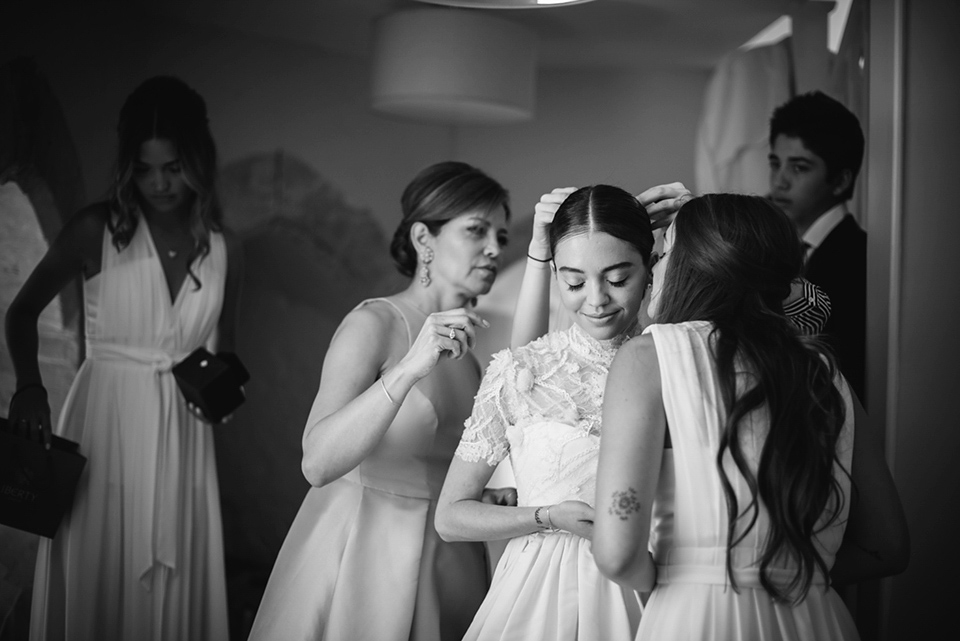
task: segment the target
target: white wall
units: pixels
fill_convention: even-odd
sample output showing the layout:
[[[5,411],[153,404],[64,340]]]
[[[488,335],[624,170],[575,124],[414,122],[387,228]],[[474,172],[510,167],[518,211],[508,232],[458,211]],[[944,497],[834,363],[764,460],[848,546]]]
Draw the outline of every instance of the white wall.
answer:
[[[475,127],[456,130],[456,152],[510,182],[514,207],[518,212],[530,212],[541,194],[555,187],[605,183],[620,186],[636,193],[651,185],[678,180],[693,186],[693,148],[708,72],[675,70],[659,72],[614,71],[546,71],[539,75],[536,119],[528,123],[503,127]]]
[[[114,151],[116,116],[125,97],[143,78],[160,73],[179,75],[205,96],[222,165],[254,153],[282,149],[301,158],[342,189],[352,205],[370,210],[391,233],[399,216],[399,194],[416,172],[430,163],[451,158],[474,163],[509,188],[516,213],[529,213],[540,194],[554,186],[602,181],[638,189],[671,179],[693,184],[692,149],[707,71],[543,72],[538,80],[537,113],[533,121],[513,125],[460,127],[412,122],[377,114],[369,107],[367,64],[304,45],[262,39],[140,15],[114,7],[109,13],[84,11],[81,3],[61,4],[48,11],[39,3],[22,3],[0,23],[0,62],[16,55],[34,55],[65,107],[65,114],[78,147],[89,197],[101,197],[108,184]]]
[[[448,127],[386,120],[368,108],[366,67],[361,61],[326,54],[318,48],[259,39],[133,13],[116,4],[108,13],[101,4],[93,13],[81,3],[59,4],[45,11],[40,3],[18,3],[15,14],[0,21],[0,61],[19,55],[34,56],[65,108],[65,114],[77,144],[90,198],[99,198],[106,190],[115,153],[115,126],[119,109],[128,93],[145,78],[160,73],[180,76],[205,96],[222,166],[254,153],[282,149],[301,158],[342,189],[354,206],[370,209],[391,231],[399,217],[399,194],[406,183],[421,167],[454,154]]]

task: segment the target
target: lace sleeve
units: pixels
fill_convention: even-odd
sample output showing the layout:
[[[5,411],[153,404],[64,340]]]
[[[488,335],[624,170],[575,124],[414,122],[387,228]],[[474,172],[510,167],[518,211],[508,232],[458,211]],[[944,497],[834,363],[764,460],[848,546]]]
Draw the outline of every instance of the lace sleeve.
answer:
[[[482,460],[494,467],[508,455],[509,447],[506,436],[506,428],[511,423],[506,405],[507,390],[513,377],[514,363],[510,350],[504,350],[494,355],[485,373],[475,400],[471,416],[467,419],[461,439],[455,455],[464,461],[473,462]]]

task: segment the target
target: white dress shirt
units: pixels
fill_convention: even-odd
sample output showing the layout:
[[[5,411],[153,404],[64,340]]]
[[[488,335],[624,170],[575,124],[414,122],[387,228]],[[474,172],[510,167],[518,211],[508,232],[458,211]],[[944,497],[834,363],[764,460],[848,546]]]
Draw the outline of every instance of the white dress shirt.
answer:
[[[828,210],[815,220],[802,236],[802,240],[806,249],[805,262],[816,249],[842,220],[847,213],[846,203],[840,203]]]

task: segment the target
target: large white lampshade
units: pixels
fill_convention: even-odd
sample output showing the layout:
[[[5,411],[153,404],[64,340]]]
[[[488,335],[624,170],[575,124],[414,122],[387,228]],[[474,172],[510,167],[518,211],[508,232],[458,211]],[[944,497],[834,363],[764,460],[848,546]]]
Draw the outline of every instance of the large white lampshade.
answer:
[[[441,5],[487,9],[511,9],[534,8],[544,8],[577,4],[582,4],[593,0],[419,0],[422,2],[433,4]]]
[[[516,23],[478,11],[424,7],[400,11],[380,18],[375,25],[372,83],[372,99],[375,110],[419,120],[469,124],[487,124],[517,122],[532,118],[534,106],[537,44],[535,35]]]

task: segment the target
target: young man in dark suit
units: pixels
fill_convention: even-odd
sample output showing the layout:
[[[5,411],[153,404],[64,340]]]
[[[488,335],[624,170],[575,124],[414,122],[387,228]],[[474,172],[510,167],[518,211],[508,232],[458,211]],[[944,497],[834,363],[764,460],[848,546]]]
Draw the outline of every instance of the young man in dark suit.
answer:
[[[775,110],[770,123],[770,197],[793,221],[807,248],[805,278],[820,287],[831,299],[831,313],[823,331],[836,352],[841,370],[860,399],[865,402],[866,234],[848,212],[845,205],[852,195],[864,152],[864,136],[857,117],[840,103],[818,91],[797,96]]]

